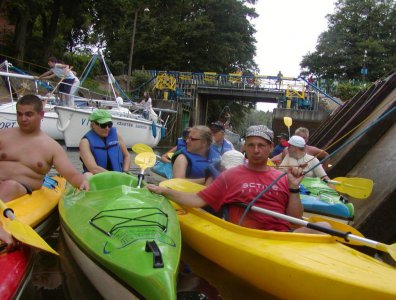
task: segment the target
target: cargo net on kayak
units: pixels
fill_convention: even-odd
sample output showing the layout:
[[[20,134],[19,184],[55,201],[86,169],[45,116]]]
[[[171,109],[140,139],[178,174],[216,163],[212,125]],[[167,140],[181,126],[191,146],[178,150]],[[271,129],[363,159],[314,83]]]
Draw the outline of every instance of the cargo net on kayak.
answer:
[[[139,207],[137,208],[131,208],[104,210],[100,212],[90,219],[89,223],[98,230],[116,241],[118,245],[117,248],[122,248],[139,240],[154,240],[174,247],[176,245],[172,238],[167,234],[168,226],[168,215],[160,209],[155,207]]]

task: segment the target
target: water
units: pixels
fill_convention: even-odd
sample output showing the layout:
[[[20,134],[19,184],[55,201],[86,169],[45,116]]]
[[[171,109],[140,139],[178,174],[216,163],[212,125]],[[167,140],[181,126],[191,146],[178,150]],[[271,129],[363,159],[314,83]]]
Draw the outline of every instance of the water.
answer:
[[[20,299],[48,299],[55,300],[84,299],[94,300],[102,298],[82,272],[78,268],[67,248],[57,226],[45,237],[48,243],[61,254],[59,258],[41,251],[36,253],[34,265],[31,278]],[[178,282],[178,300],[209,299],[277,299],[272,296],[265,294],[261,291],[247,283],[242,281],[232,274],[203,257],[196,252],[187,245],[183,243],[182,250],[182,261],[180,265],[180,270]],[[69,158],[75,167],[81,172],[82,168],[78,150],[68,150],[67,153]],[[132,165],[129,171],[135,174],[139,173],[139,168],[133,163],[135,154],[131,152],[132,160]],[[146,175],[145,181],[156,183],[158,179],[153,175]],[[252,272],[254,272],[254,262],[252,262]],[[268,280],[268,278],[263,278],[263,280]]]

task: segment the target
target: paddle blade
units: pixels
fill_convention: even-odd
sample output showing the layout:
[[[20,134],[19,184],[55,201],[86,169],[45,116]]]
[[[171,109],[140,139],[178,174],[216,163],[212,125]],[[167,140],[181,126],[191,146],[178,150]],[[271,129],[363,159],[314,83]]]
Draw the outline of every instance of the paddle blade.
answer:
[[[287,117],[285,116],[283,120],[284,120],[284,123],[289,129],[292,125],[292,119],[291,117]]]
[[[137,154],[139,154],[145,152],[154,152],[152,148],[149,146],[144,144],[138,143],[140,144],[136,144],[131,147],[132,151],[136,153]]]
[[[56,251],[49,246],[41,236],[28,225],[21,222],[15,219],[13,220],[9,220],[7,219],[4,223],[4,229],[11,234],[19,241],[26,244],[37,248],[51,253],[56,255],[60,255]]]
[[[139,166],[143,172],[146,168],[150,167],[154,166],[154,165],[156,161],[156,155],[152,152],[142,152],[144,153],[139,153],[135,158],[135,164]]]
[[[173,178],[175,179],[171,179],[160,182],[159,186],[164,187],[166,187],[174,190],[186,192],[196,193],[204,189],[206,187],[203,185],[201,185],[182,178]]]
[[[334,184],[334,188],[339,192],[349,195],[357,199],[364,199],[370,196],[374,184],[371,179],[361,178],[352,178],[338,177],[333,179],[330,183]]]
[[[376,248],[381,251],[386,252],[395,260],[396,260],[396,244],[387,245],[382,243],[378,243]]]
[[[332,228],[339,231],[348,232],[357,236],[364,237],[363,234],[356,229],[349,225],[336,221],[336,220],[323,217],[316,215],[314,215],[309,217],[307,221],[311,223],[324,222],[326,222],[330,224]],[[351,240],[345,241],[345,238],[335,237],[336,240],[340,242],[345,243],[352,245],[362,245],[360,244],[362,243]]]

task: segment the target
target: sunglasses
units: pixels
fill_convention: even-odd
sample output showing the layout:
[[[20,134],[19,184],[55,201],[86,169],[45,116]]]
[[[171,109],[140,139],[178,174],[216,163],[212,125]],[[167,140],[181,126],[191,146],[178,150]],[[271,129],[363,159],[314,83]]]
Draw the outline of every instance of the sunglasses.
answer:
[[[190,136],[188,136],[186,140],[196,141],[201,140],[203,139],[200,138],[194,138]]]
[[[107,127],[112,128],[113,124],[113,121],[112,123],[111,121],[106,123],[100,124],[96,122],[94,123],[99,126],[103,129],[105,129]]]

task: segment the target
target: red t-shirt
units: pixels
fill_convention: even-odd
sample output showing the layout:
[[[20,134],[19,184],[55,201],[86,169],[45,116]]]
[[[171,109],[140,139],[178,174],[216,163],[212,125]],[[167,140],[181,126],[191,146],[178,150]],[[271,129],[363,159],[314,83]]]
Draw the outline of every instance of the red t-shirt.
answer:
[[[257,172],[247,168],[247,166],[242,165],[230,169],[224,172],[210,185],[205,189],[197,194],[215,210],[219,211],[222,205],[240,202],[247,204],[251,202],[254,198],[277,178],[282,173],[274,168],[270,168],[266,171]],[[285,214],[289,199],[289,188],[287,176],[284,176],[279,180],[266,192],[256,201],[254,205],[260,207],[284,214]],[[290,227],[288,222],[261,213],[250,211],[246,216],[242,225],[246,227],[268,230],[281,231],[289,231]],[[244,211],[245,207],[239,207],[235,205],[230,205],[229,212],[230,222],[237,224]]]

